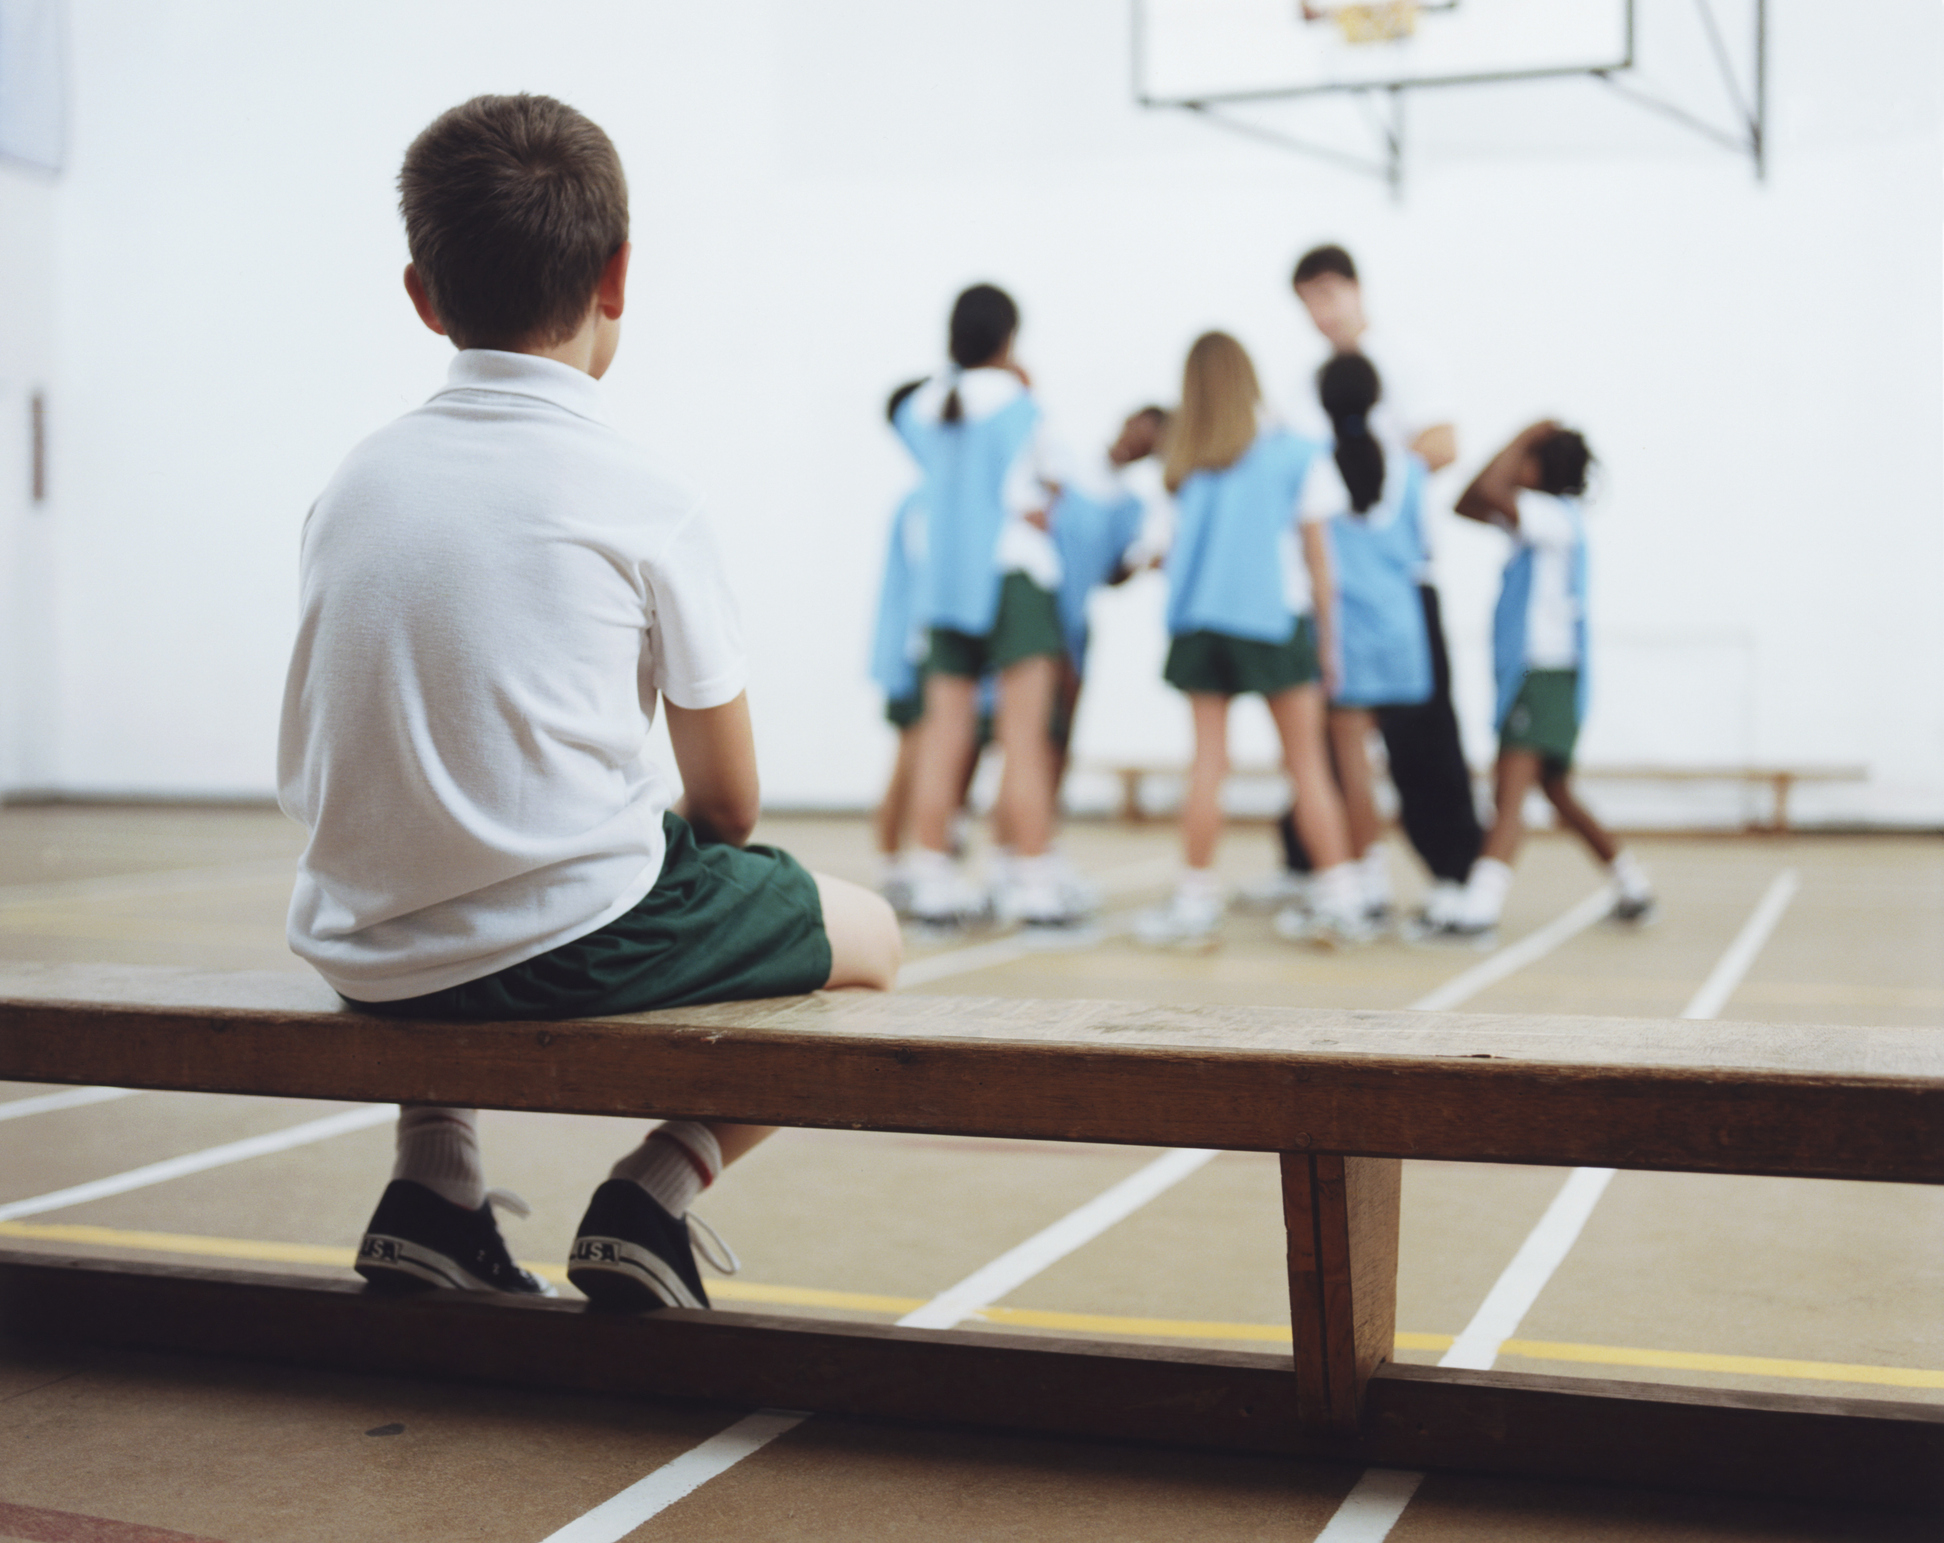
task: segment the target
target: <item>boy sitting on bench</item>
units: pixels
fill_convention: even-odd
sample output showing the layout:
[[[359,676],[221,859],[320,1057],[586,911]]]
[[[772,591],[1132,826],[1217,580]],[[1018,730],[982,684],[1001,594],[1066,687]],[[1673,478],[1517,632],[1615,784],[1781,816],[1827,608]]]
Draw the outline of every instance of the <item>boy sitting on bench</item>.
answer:
[[[616,151],[600,127],[553,98],[480,96],[439,116],[409,147],[398,182],[410,253],[404,284],[423,322],[459,348],[443,391],[353,449],[310,512],[302,537],[300,626],[285,696],[279,758],[280,804],[309,831],[289,914],[289,942],[355,1009],[445,1020],[576,1017],[892,983],[902,947],[891,910],[867,889],[806,871],[783,851],[746,844],[759,808],[740,628],[715,542],[695,496],[665,477],[609,424],[599,382],[616,352],[630,255],[626,183]],[[474,1110],[418,1106],[401,1111],[394,1173],[363,1240],[356,1269],[376,1288],[551,1291],[509,1258],[484,1185]],[[571,1253],[569,1279],[598,1303],[631,1308],[707,1305],[685,1222],[690,1200],[769,1128],[682,1120],[661,1125],[596,1190]],[[643,753],[659,695],[684,789],[680,802]]]

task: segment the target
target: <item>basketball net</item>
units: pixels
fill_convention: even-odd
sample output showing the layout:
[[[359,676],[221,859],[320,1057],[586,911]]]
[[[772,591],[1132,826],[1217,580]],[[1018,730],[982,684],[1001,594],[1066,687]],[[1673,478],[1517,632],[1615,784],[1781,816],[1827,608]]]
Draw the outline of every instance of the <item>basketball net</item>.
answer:
[[[1420,8],[1418,0],[1369,0],[1369,3],[1344,4],[1334,8],[1333,17],[1344,41],[1354,46],[1398,41],[1416,35]]]

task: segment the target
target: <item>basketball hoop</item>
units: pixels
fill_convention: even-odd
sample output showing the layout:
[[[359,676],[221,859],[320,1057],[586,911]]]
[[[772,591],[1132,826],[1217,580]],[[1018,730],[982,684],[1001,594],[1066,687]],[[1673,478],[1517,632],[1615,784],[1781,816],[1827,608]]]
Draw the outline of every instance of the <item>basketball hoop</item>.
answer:
[[[1305,22],[1333,20],[1345,44],[1367,45],[1402,41],[1416,35],[1421,7],[1419,0],[1365,0],[1365,2],[1328,6],[1300,5],[1300,15]]]

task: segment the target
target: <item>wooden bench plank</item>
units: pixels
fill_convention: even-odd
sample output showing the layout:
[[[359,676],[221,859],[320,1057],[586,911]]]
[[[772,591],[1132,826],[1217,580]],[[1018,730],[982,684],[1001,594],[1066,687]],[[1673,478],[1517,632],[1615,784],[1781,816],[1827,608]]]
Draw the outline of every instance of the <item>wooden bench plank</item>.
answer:
[[[0,1319],[13,1334],[127,1348],[225,1355],[375,1374],[413,1375],[953,1425],[1389,1465],[1820,1500],[1931,1511],[1944,1505],[1944,1408],[1905,1402],[1783,1396],[1417,1367],[1383,1367],[1370,1379],[1362,1432],[1306,1430],[1296,1419],[1296,1381],[1285,1356],[1091,1343],[984,1332],[938,1332],[725,1312],[595,1313],[578,1304],[455,1293],[400,1299],[369,1296],[353,1283],[305,1277],[77,1261],[13,1251],[0,1253]]]
[[[0,1078],[328,1099],[419,1102],[624,1116],[677,1115],[820,1127],[1344,1155],[1944,1182],[1944,1030],[1917,1028],[1845,1028],[1541,1017],[1533,1018],[836,994],[556,1023],[441,1024],[376,1018],[337,1009],[327,990],[301,976],[0,965]]]

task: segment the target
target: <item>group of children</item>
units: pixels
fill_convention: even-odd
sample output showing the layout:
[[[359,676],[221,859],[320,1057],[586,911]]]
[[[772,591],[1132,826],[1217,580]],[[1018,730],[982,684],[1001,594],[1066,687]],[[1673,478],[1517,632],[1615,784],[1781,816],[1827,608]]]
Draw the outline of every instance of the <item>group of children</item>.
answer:
[[[1167,680],[1190,701],[1195,743],[1181,818],[1185,862],[1168,903],[1136,918],[1135,936],[1155,946],[1209,947],[1230,899],[1215,875],[1231,700],[1260,694],[1277,729],[1294,802],[1284,826],[1289,871],[1243,896],[1272,904],[1282,936],[1330,945],[1365,940],[1395,919],[1368,741],[1382,732],[1406,830],[1433,878],[1417,933],[1477,937],[1498,925],[1520,839],[1523,800],[1537,786],[1611,871],[1617,920],[1644,920],[1654,903],[1643,873],[1573,796],[1568,774],[1585,703],[1585,546],[1581,502],[1592,457],[1581,435],[1547,420],[1525,430],[1493,458],[1456,503],[1458,514],[1500,526],[1513,540],[1495,627],[1499,744],[1496,819],[1481,832],[1457,732],[1427,533],[1428,478],[1456,454],[1448,425],[1408,438],[1384,407],[1385,381],[1367,352],[1356,269],[1340,247],[1309,252],[1295,272],[1294,289],[1334,348],[1314,382],[1323,430],[1299,433],[1269,412],[1249,353],[1228,333],[1207,332],[1189,349],[1176,408],[1143,407],[1095,464],[1071,462],[1051,439],[1016,351],[1019,312],[1002,290],[982,283],[961,294],[952,311],[947,369],[893,393],[889,419],[916,464],[918,483],[897,514],[881,593],[872,664],[901,744],[877,823],[885,894],[906,917],[940,926],[992,915],[1041,928],[1085,922],[1094,900],[1052,844],[1058,788],[1084,668],[1088,596],[1151,563],[1167,571]],[[988,721],[1004,758],[985,885],[963,868],[955,827],[983,744]],[[1151,510],[1121,473],[1157,454],[1165,490]]]

